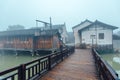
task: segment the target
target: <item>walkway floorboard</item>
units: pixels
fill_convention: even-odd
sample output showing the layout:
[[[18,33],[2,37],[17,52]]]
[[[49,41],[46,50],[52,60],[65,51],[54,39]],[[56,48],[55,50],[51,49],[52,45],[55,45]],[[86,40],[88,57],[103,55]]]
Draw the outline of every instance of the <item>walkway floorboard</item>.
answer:
[[[81,49],[76,49],[74,54],[73,54],[67,58],[62,62],[60,63],[54,68],[42,77],[40,80],[99,80],[97,74],[97,72],[95,66],[93,57],[90,51],[91,50]]]

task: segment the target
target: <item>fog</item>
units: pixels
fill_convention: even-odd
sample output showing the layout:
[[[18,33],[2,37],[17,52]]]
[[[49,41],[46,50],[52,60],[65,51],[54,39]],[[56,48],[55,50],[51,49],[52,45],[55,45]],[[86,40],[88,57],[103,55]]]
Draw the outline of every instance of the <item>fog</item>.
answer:
[[[72,27],[78,24],[86,19],[93,21],[97,20],[96,19],[105,23],[107,23],[117,27],[120,27],[120,4],[120,0],[0,0],[0,31],[5,30],[6,30],[8,26],[13,25],[22,25],[26,27],[27,28],[35,27],[36,25],[35,20],[37,19],[42,20],[48,22],[49,22],[49,17],[53,18],[52,19],[52,24],[62,24],[65,22],[66,22],[66,26],[68,31],[72,31]]]

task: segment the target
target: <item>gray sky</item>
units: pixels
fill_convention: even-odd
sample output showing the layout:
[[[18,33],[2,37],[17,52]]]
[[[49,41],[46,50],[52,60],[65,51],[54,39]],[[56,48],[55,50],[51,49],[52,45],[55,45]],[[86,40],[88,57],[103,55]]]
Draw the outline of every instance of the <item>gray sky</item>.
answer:
[[[93,21],[97,20],[96,19],[105,23],[107,23],[115,26],[120,27],[120,0],[0,0],[0,31],[5,30],[7,29],[8,25],[14,25],[19,24],[24,26],[27,28],[35,27],[36,25],[35,20],[37,19],[49,22],[49,18],[51,15],[53,24],[60,24],[66,22],[67,29],[68,31],[72,31],[72,27],[77,24],[78,24],[86,19]]]

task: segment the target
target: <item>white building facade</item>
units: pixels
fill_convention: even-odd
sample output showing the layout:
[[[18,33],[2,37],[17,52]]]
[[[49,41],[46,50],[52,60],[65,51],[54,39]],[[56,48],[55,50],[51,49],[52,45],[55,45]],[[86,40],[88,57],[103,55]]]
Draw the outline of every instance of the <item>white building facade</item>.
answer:
[[[75,27],[73,27],[73,29],[75,40],[75,46],[77,47],[81,46],[79,45],[85,43],[86,45],[91,47],[91,46],[95,45],[100,46],[107,46],[105,45],[110,46],[112,47],[113,43],[112,34],[113,36],[113,30],[116,29],[117,29],[117,27],[106,24],[96,20],[95,22],[92,22],[88,20],[83,21],[85,22],[81,22],[83,23]]]
[[[73,30],[73,32],[75,40],[75,47],[79,47],[80,43],[82,42],[81,35],[79,35],[78,31],[85,27],[86,26],[90,25],[92,22],[88,20],[84,20],[86,21],[80,23],[80,24],[77,25],[72,28]]]

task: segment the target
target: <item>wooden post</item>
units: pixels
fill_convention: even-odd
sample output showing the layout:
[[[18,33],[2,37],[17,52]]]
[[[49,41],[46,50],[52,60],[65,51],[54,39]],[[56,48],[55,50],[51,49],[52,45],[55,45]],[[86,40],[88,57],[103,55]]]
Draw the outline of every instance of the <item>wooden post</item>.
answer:
[[[34,37],[30,37],[33,39],[32,46],[32,56],[36,55],[35,54],[35,49],[36,41],[36,37],[32,36]]]
[[[61,60],[63,61],[64,58],[63,53],[61,50]]]
[[[40,65],[41,67],[40,61],[41,60],[38,61],[39,65],[39,69],[38,67],[39,71],[39,77],[41,75],[41,71],[40,67],[41,69]]]
[[[21,65],[20,66],[20,67],[18,71],[18,80],[26,80],[26,74],[25,65],[23,64]]]
[[[15,48],[15,53],[17,57],[18,55],[18,53],[16,49]]]
[[[31,55],[32,53],[32,58],[34,55],[34,50],[32,50]]]
[[[61,41],[60,44],[60,49],[61,59],[63,62],[63,56],[64,58],[63,53],[63,46]]]
[[[48,70],[51,70],[51,56],[52,55],[48,56]]]

